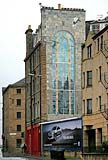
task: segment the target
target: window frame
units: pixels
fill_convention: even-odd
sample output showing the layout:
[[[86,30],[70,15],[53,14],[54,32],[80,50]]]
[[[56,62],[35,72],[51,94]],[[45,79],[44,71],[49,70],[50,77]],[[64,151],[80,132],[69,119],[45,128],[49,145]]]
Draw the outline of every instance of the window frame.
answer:
[[[100,49],[100,45],[99,42],[100,44],[100,39],[98,37],[97,42],[97,49],[98,53]]]
[[[21,106],[21,99],[16,99],[16,102],[17,106]]]
[[[92,69],[91,71],[87,71],[87,87],[91,87],[92,85]]]
[[[90,46],[87,46],[87,57],[88,59],[92,57],[92,44],[88,45]]]
[[[92,114],[92,98],[88,98],[90,99],[87,99],[87,114]],[[90,107],[90,105],[91,105],[91,106]]]
[[[22,139],[18,138],[20,139],[16,139],[16,148],[20,148],[22,143]],[[17,142],[20,141],[19,143]]]
[[[102,77],[101,78],[102,72],[102,68],[103,67],[99,66],[99,81],[101,81]]]
[[[99,109],[101,112],[102,108],[102,103],[101,105],[102,101],[101,96],[99,96]]]
[[[21,132],[21,125],[19,123],[17,126],[17,132]]]
[[[82,75],[82,88],[85,88],[85,72],[83,72]]]
[[[17,119],[21,119],[21,112],[18,112],[16,113]],[[19,113],[20,113],[20,114]],[[19,114],[19,115],[18,114]],[[20,115],[20,116],[19,116]]]
[[[103,34],[100,38],[100,42],[101,40],[100,45],[100,49],[103,50]]]
[[[17,94],[21,94],[21,88],[17,88],[16,91]]]

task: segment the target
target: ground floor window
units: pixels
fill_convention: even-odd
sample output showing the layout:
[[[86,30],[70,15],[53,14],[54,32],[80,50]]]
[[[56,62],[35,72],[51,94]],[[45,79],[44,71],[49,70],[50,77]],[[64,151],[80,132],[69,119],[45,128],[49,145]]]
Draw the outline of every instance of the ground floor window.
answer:
[[[16,147],[19,148],[20,148],[22,143],[22,139],[16,139]]]

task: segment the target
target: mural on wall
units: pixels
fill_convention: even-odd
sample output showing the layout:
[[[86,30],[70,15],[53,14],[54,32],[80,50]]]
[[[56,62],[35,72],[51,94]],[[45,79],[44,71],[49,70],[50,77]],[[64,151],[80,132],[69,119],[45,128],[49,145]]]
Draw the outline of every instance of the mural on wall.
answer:
[[[52,82],[53,96],[52,100],[53,106],[52,110],[54,114],[56,111],[60,114],[70,114],[68,113],[74,114],[74,76],[74,39],[72,35],[69,32],[65,31],[61,31],[54,34],[52,41]],[[55,100],[58,99],[58,101]],[[58,112],[57,110],[58,107]]]
[[[65,150],[81,150],[82,148],[82,119],[80,118],[73,118],[69,119],[56,121],[45,123],[42,124],[42,130],[43,136],[42,134],[43,142],[43,150],[58,150],[56,149]]]

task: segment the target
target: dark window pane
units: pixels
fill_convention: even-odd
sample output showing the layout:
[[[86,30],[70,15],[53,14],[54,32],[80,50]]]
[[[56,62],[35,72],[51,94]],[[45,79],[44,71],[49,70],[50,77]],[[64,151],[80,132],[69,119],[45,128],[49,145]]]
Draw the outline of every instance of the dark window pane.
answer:
[[[17,125],[17,131],[21,131],[21,125]]]
[[[91,114],[92,112],[92,99],[87,99],[87,114]]]
[[[20,148],[22,143],[22,139],[16,139],[16,147],[19,148]]]
[[[101,111],[101,96],[99,96],[99,108]]]
[[[92,56],[92,45],[89,45],[87,48],[87,58],[91,58]]]
[[[102,75],[101,70],[101,66],[99,66],[99,80],[101,80],[101,73]]]
[[[99,45],[100,41],[98,37],[97,42],[97,51],[99,51],[100,47],[100,43]]]
[[[17,99],[17,106],[21,106],[21,99]]]
[[[92,71],[87,71],[87,86],[92,86]]]
[[[17,119],[21,119],[21,112],[17,112]]]
[[[21,89],[16,89],[17,93],[20,94],[21,94]]]
[[[101,37],[100,49],[103,50],[103,34]]]

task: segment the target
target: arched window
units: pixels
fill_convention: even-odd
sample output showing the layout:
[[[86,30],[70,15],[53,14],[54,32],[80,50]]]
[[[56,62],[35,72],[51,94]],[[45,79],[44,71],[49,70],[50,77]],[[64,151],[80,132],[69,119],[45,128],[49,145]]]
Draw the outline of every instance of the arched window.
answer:
[[[53,113],[59,112],[57,113],[61,114],[65,114],[74,113],[74,40],[73,35],[66,31],[61,31],[54,34],[52,41],[52,80],[53,98],[53,109],[52,107]]]

